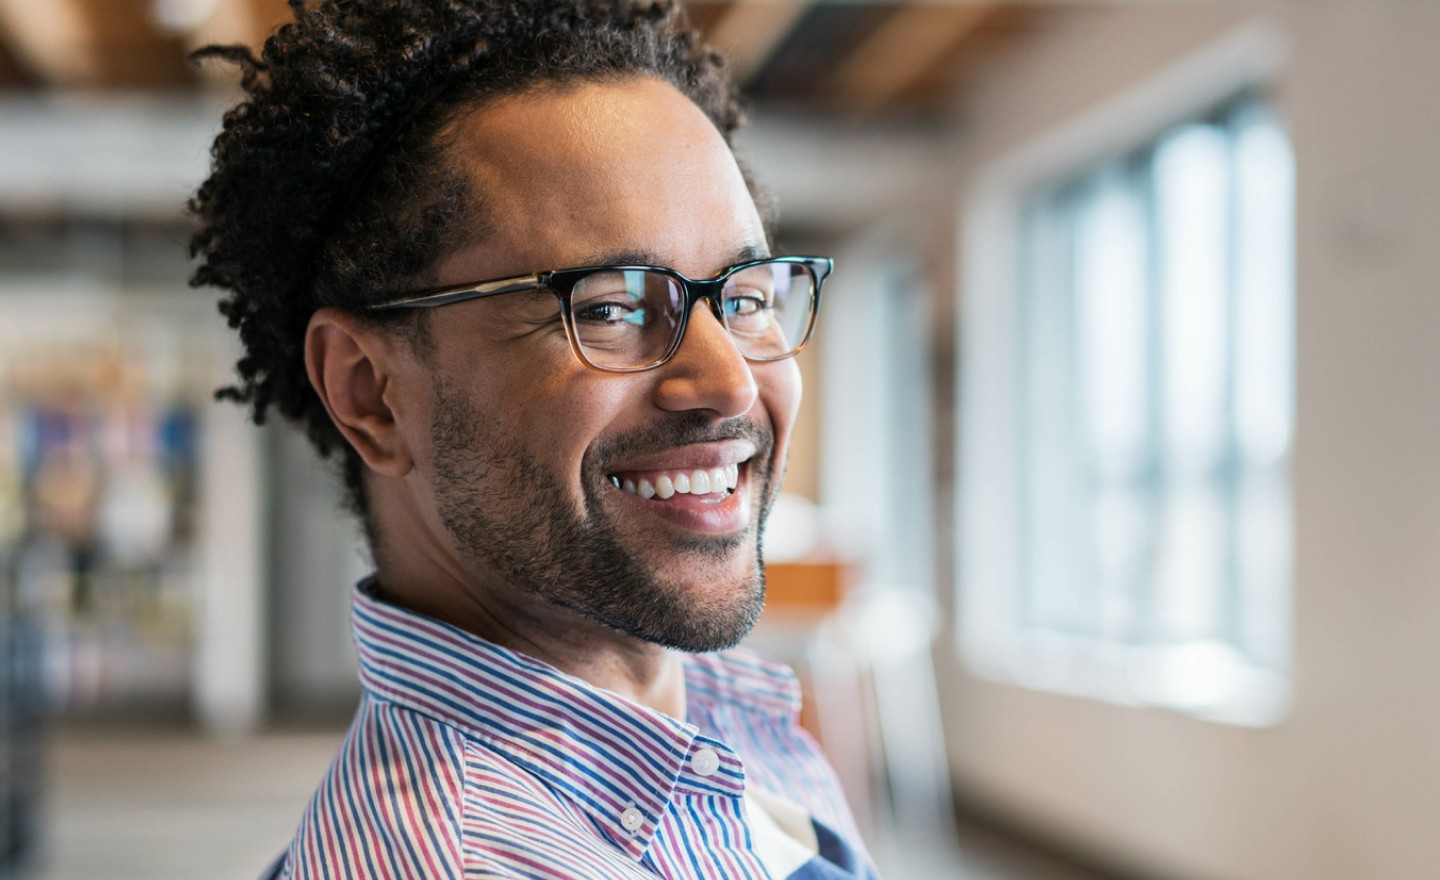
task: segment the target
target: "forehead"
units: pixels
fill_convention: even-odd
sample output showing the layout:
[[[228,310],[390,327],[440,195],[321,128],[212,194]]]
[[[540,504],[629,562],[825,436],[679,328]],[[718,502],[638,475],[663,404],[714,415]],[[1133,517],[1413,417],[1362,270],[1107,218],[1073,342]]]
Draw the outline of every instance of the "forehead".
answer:
[[[679,269],[704,275],[724,266],[708,264],[748,246],[764,248],[764,227],[730,147],[703,112],[670,83],[644,78],[616,82],[544,87],[493,101],[465,115],[456,124],[450,155],[471,182],[485,215],[485,235],[464,245],[441,269],[440,274],[473,277],[535,271],[585,263],[609,254],[648,254]]]

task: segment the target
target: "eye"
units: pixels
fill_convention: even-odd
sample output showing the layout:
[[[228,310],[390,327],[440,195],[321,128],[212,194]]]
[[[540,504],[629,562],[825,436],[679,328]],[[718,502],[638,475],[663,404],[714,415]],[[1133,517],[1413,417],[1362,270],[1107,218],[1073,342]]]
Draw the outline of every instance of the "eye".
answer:
[[[746,321],[763,320],[775,305],[776,290],[772,272],[749,270],[729,285],[724,297],[724,311],[727,318]]]
[[[727,317],[746,317],[758,315],[770,306],[767,300],[756,291],[756,295],[746,295],[745,291],[740,291],[735,295],[725,298],[724,303],[724,310]]]
[[[649,289],[654,283],[647,272],[636,270],[597,271],[585,277],[574,288],[571,301],[572,312],[576,323],[595,328],[603,327],[621,329],[627,326],[643,328],[653,320],[651,309],[653,302]]]
[[[575,308],[574,317],[577,322],[610,325],[626,324],[643,327],[647,320],[647,310],[644,306],[626,301],[603,301],[599,302],[591,302]]]

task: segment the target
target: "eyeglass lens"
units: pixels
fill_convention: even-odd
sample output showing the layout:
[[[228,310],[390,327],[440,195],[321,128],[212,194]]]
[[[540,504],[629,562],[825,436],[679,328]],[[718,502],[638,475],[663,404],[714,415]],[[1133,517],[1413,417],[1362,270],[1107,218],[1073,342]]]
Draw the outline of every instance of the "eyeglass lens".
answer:
[[[594,272],[576,283],[570,299],[575,338],[586,359],[596,366],[623,369],[645,366],[664,357],[678,337],[688,296],[679,280],[663,272],[635,269]],[[809,268],[800,263],[772,262],[747,267],[726,278],[721,297],[723,320],[741,355],[758,360],[778,359],[794,352],[803,341],[811,315],[815,283]]]

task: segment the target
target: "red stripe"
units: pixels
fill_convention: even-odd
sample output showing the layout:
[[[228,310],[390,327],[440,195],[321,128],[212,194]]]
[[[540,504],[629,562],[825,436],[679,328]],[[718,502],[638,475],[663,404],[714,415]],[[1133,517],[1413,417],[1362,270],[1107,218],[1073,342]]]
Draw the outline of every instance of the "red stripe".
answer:
[[[417,793],[428,789],[427,780],[411,775],[409,785],[397,786],[396,797],[406,811],[408,822],[408,831],[413,843],[425,860],[428,873],[422,876],[440,878],[440,872],[430,848],[430,840],[423,823],[415,808]],[[392,713],[387,713],[385,721],[392,731],[397,746],[403,744],[407,746],[400,760],[393,761],[395,773],[403,778],[405,774],[410,774],[429,762],[420,761],[415,749],[410,748],[402,727]],[[411,758],[408,762],[403,757]]]
[[[854,825],[834,777],[814,743],[793,723],[793,679],[750,654],[732,652],[685,659],[690,722],[718,745],[725,772],[702,780],[686,769],[695,729],[581,683],[535,661],[477,641],[445,625],[360,597],[354,622],[367,696],[339,757],[308,808],[292,848],[291,869],[312,879],[327,867],[338,880],[343,850],[359,875],[369,874],[366,856],[383,878],[443,878],[448,871],[616,880],[660,875],[675,880],[756,880],[768,876],[757,853],[749,851],[736,774],[798,802],[819,820],[849,837]],[[633,801],[656,825],[632,837],[619,828],[619,812]],[[556,779],[577,786],[593,803],[553,785]],[[526,739],[497,735],[502,728],[523,731]],[[569,770],[583,766],[594,778]],[[678,791],[672,772],[685,780]]]

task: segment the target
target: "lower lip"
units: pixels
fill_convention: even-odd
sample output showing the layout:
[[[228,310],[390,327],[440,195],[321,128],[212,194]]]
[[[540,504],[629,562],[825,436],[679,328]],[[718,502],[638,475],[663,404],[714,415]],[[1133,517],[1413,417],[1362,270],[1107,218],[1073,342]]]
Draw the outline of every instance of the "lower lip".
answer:
[[[615,488],[626,503],[637,505],[646,512],[664,519],[688,531],[712,535],[726,535],[738,533],[748,527],[750,519],[750,504],[748,494],[744,491],[746,483],[743,473],[737,487],[720,500],[713,495],[699,496],[678,493],[667,500],[646,499]]]

